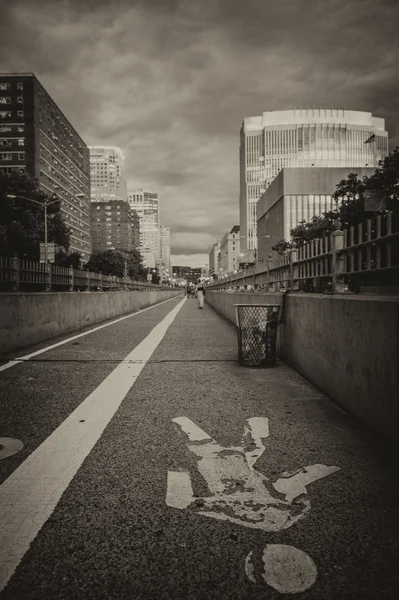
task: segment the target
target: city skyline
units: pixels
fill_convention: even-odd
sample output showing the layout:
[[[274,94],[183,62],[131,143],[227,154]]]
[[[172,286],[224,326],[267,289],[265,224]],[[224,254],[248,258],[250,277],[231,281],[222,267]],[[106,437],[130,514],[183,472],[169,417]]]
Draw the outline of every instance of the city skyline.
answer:
[[[168,1],[136,2],[42,2],[40,12],[28,1],[18,0],[2,10],[0,72],[34,72],[87,145],[107,145],[121,147],[126,157],[126,180],[135,187],[155,190],[162,196],[163,224],[172,228],[172,263],[202,266],[207,263],[210,247],[238,217],[239,176],[238,143],[240,125],[244,118],[270,110],[325,106],[367,111],[385,119],[392,147],[399,144],[398,128],[396,45],[397,3],[390,0],[361,2],[337,0],[333,2],[237,2],[201,3]]]

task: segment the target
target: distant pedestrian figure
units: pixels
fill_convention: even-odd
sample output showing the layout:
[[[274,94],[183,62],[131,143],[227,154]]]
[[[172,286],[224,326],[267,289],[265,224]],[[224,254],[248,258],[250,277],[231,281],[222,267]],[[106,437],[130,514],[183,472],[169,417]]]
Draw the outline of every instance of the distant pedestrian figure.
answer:
[[[198,305],[199,309],[203,309],[205,293],[205,287],[201,279],[198,279],[196,287],[196,293],[198,301]]]

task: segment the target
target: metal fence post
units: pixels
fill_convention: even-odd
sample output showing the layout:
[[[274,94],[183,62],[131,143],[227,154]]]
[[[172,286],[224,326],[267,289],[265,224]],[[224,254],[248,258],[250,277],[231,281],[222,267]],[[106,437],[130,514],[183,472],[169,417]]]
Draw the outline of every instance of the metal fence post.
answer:
[[[298,291],[299,287],[298,266],[297,264],[298,260],[298,251],[296,245],[291,248],[289,252],[290,276],[290,289],[293,291]]]
[[[74,270],[72,266],[70,266],[69,269],[69,291],[73,292],[74,290]]]
[[[16,257],[12,257],[12,279],[13,283],[12,286],[12,290],[18,292],[19,290],[19,286],[20,280],[19,276],[20,264],[20,259]]]
[[[331,234],[332,270],[332,293],[344,293],[345,287],[344,278],[343,274],[345,270],[345,260],[342,251],[344,247],[344,233],[341,229],[342,225],[340,221],[335,221],[333,226],[337,229]]]

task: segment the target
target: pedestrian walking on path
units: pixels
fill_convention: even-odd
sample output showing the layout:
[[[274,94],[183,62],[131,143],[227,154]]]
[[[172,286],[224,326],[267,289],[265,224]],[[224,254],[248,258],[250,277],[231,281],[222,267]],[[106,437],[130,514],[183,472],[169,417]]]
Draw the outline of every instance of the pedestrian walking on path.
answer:
[[[201,279],[198,279],[196,287],[196,293],[198,301],[198,305],[199,309],[203,309],[205,293],[205,287]]]

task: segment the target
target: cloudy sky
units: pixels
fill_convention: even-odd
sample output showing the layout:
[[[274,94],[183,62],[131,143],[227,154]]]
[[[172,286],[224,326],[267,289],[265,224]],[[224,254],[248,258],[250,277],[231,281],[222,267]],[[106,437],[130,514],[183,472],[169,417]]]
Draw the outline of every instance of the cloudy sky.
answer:
[[[205,266],[210,245],[238,221],[238,133],[243,118],[271,110],[318,106],[365,110],[386,118],[392,146],[399,145],[398,0],[107,0],[0,0],[0,71],[34,72],[87,143],[120,146],[125,154],[127,177],[131,186],[148,188],[161,194],[161,222],[173,229],[172,250],[174,264]]]

